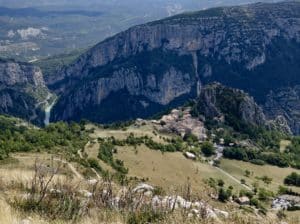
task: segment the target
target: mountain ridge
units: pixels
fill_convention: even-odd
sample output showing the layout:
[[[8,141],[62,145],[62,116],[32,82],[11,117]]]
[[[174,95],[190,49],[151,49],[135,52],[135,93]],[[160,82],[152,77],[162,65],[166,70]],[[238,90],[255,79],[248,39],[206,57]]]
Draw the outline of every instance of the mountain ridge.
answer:
[[[42,103],[49,93],[49,91],[44,81],[42,72],[40,68],[24,62],[18,62],[14,60],[0,59],[0,114],[8,114],[19,117],[32,122],[42,125],[43,123],[42,121],[44,116],[43,107]]]
[[[131,116],[121,114],[108,120],[112,121],[132,119],[150,115],[138,110],[149,110],[153,113],[158,112],[169,105],[179,105],[178,97],[182,101],[194,98],[199,94],[200,86],[215,81],[234,88],[242,89],[252,95],[259,104],[263,106],[270,91],[276,91],[291,84],[295,85],[299,84],[298,76],[300,56],[298,52],[300,45],[300,3],[294,1],[272,4],[260,3],[251,5],[219,8],[188,14],[179,15],[159,21],[136,26],[103,41],[79,57],[76,62],[64,68],[47,83],[49,87],[61,95],[53,113],[53,120],[69,120],[85,118],[95,121],[105,122],[108,113],[102,108],[115,106],[110,98],[110,94],[115,94],[121,100],[117,105],[131,97],[131,101],[118,108],[130,112]],[[92,115],[84,113],[95,109]],[[106,104],[101,105],[105,100]],[[218,17],[214,16],[217,12]]]

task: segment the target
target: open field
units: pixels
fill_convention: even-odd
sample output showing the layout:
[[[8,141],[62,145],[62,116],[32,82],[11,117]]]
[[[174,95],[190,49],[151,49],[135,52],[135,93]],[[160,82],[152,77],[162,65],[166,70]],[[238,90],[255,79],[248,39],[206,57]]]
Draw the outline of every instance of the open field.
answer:
[[[22,183],[26,185],[30,183],[34,175],[35,169],[35,164],[41,165],[43,167],[58,169],[58,172],[55,176],[54,180],[59,182],[70,181],[76,181],[81,182],[83,178],[82,171],[82,167],[78,163],[72,162],[68,162],[63,158],[51,154],[43,153],[13,153],[10,158],[1,161],[0,166],[0,184],[7,184],[18,183]]]
[[[260,186],[268,188],[275,192],[277,191],[279,186],[283,184],[283,179],[296,169],[282,168],[267,165],[263,166],[259,166],[249,163],[239,161],[223,159],[220,168],[234,177],[231,178],[227,175],[216,168],[206,163],[186,159],[182,153],[165,153],[163,154],[159,151],[151,150],[143,145],[136,148],[126,146],[124,147],[118,147],[118,152],[115,157],[125,162],[125,167],[129,168],[129,176],[148,179],[150,183],[171,191],[176,189],[170,189],[170,185],[177,189],[189,181],[196,192],[202,192],[206,186],[203,181],[211,177],[215,179],[223,179],[228,187],[230,184],[237,191],[245,188],[237,182],[242,179],[246,179],[246,183],[250,188],[254,182],[259,182]],[[125,139],[131,132],[136,136],[141,136],[148,135],[158,142],[164,143],[163,137],[170,138],[175,136],[158,133],[154,134],[154,127],[150,124],[137,127],[133,125],[123,130],[103,129],[93,125],[87,125],[88,130],[92,128],[96,131],[90,135],[93,139],[102,138],[113,136],[118,139]],[[88,155],[88,157],[97,159],[99,143],[90,143],[85,147],[85,151]],[[267,185],[254,177],[263,177],[265,174],[273,179],[271,184]],[[289,141],[281,141],[282,151],[291,143]],[[112,171],[111,167],[99,160],[101,166],[107,170]],[[253,172],[248,178],[244,176],[246,170]],[[300,192],[300,188],[293,188],[295,191]],[[233,181],[235,177],[237,181]]]
[[[173,188],[179,188],[185,185],[188,181],[191,183],[192,189],[196,192],[202,192],[206,187],[203,181],[211,177],[218,179],[223,179],[227,185],[231,185],[238,190],[241,186],[213,167],[208,164],[190,160],[185,158],[183,154],[178,152],[174,153],[163,153],[159,151],[150,150],[145,146],[140,146],[135,151],[133,147],[121,147],[115,157],[124,161],[125,167],[129,168],[129,175],[141,178],[149,178],[149,182],[155,185],[163,187],[167,191],[177,190]]]
[[[151,150],[142,144],[136,148],[127,146],[123,147],[118,147],[118,152],[115,157],[125,162],[125,167],[129,169],[129,176],[147,179],[149,179],[149,183],[159,186],[168,191],[172,191],[177,190],[181,187],[190,182],[194,191],[200,193],[208,186],[204,183],[204,180],[212,177],[216,179],[223,179],[228,186],[232,186],[238,190],[243,187],[215,168],[208,164],[194,161],[185,158],[183,154],[179,152],[173,153],[163,153],[159,151]],[[136,137],[148,135],[153,138],[154,141],[164,143],[163,138],[170,138],[175,136],[158,133],[154,134],[154,127],[150,124],[137,127],[133,125],[123,130],[102,129],[92,125],[88,125],[86,129],[94,129],[94,133],[89,136],[95,140],[99,137],[104,138],[113,136],[118,139],[125,139],[132,132]],[[85,151],[88,155],[89,158],[97,158],[99,147],[99,143],[90,143],[85,147]],[[111,171],[111,168],[100,160],[98,160],[101,166],[105,169]]]
[[[257,182],[259,183],[259,186],[264,187],[275,192],[277,192],[279,185],[284,186],[283,182],[284,178],[292,172],[298,171],[297,170],[290,168],[281,168],[274,166],[267,165],[261,166],[253,164],[246,162],[234,160],[222,159],[221,162],[220,167],[238,179],[245,179],[247,184],[251,186],[252,183]],[[267,185],[262,181],[257,179],[256,177],[260,177],[265,176],[265,175],[273,179],[271,184]],[[252,174],[248,177],[245,176],[245,170],[249,170]],[[293,190],[300,193],[300,188],[294,187],[292,187]]]
[[[128,146],[122,147],[118,147],[118,153],[113,156],[124,161],[125,167],[129,168],[129,176],[148,179],[149,183],[156,186],[161,186],[166,192],[171,194],[183,192],[183,187],[189,182],[191,185],[193,195],[209,201],[209,204],[217,208],[223,209],[232,213],[230,218],[223,223],[242,223],[242,220],[249,219],[249,223],[264,223],[272,224],[276,215],[272,212],[268,213],[268,221],[251,217],[249,213],[246,218],[234,203],[229,203],[225,204],[209,199],[208,195],[211,191],[204,182],[203,180],[212,177],[216,179],[224,179],[226,186],[232,185],[236,192],[243,187],[219,170],[205,162],[193,161],[185,158],[181,152],[169,153],[163,153],[159,151],[151,150],[142,144],[136,148]],[[11,154],[11,158],[1,161],[0,166],[0,185],[4,190],[0,194],[0,223],[18,224],[25,219],[30,220],[30,224],[70,224],[74,222],[58,221],[53,222],[35,214],[25,214],[20,211],[15,210],[9,203],[7,199],[20,194],[19,188],[12,188],[9,186],[20,186],[16,183],[29,183],[33,176],[33,168],[36,160],[41,161],[46,165],[52,162],[57,163],[64,158],[54,157],[59,160],[52,160],[53,155],[45,153],[17,153]],[[294,170],[292,169],[283,169],[271,166],[258,166],[248,163],[237,161],[223,159],[220,167],[238,179],[244,178],[248,183],[255,180],[255,175],[260,176],[267,175],[275,179],[268,187],[276,192],[279,185],[276,180],[282,181],[284,177]],[[114,211],[102,211],[91,209],[89,215],[84,217],[79,223],[91,224],[106,223],[126,223],[126,216]],[[77,189],[88,189],[87,184],[77,176],[71,168],[72,167],[81,173],[81,168],[79,164],[73,163],[65,163],[55,181],[62,181]],[[106,137],[113,136],[117,138],[125,138],[127,135],[125,131],[103,130],[95,130],[93,138],[100,136]],[[88,158],[97,158],[99,147],[99,142],[91,140],[85,147],[84,153],[88,154]],[[184,216],[175,213],[166,219],[165,223],[203,223],[195,220],[184,220]],[[288,218],[291,224],[299,223],[300,212],[287,212]],[[146,126],[142,131],[130,126],[129,130],[135,131],[135,135],[152,134],[151,128]],[[243,176],[245,169],[253,171],[254,175],[247,178]],[[109,170],[113,171],[111,167],[99,160],[102,167]],[[153,134],[155,138],[164,141],[160,137]],[[260,185],[264,186],[261,180]]]
[[[35,163],[36,162],[40,163],[41,162],[45,165],[49,166],[52,165],[57,166],[61,158],[60,157],[45,153],[13,153],[15,154],[11,154],[11,158],[4,160],[0,163],[0,172],[3,170],[19,170],[23,172],[33,172]],[[74,174],[72,172],[66,164],[63,164],[60,169],[60,174],[65,175],[70,177]]]
[[[161,133],[157,134],[153,125],[149,124],[145,125],[139,126],[132,125],[123,130],[121,129],[116,130],[110,129],[106,129],[100,128],[94,125],[88,125],[85,127],[89,130],[90,129],[94,129],[95,131],[90,136],[90,137],[95,139],[100,137],[101,138],[109,137],[113,136],[117,139],[121,139],[121,140],[125,139],[132,133],[137,137],[147,136],[151,137],[155,141],[160,143],[164,143],[165,141],[161,138],[169,138],[169,139],[175,136],[175,135],[165,134],[161,134]]]

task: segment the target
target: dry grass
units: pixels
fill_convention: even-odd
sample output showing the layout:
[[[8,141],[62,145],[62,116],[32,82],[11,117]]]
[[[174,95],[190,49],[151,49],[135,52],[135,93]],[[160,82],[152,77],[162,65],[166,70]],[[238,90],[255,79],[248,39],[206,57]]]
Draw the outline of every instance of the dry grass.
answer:
[[[222,159],[220,167],[238,179],[245,179],[246,183],[250,184],[257,181],[256,177],[261,177],[266,175],[267,176],[273,179],[271,184],[267,185],[261,181],[259,181],[260,186],[271,190],[275,192],[277,192],[278,188],[283,185],[284,178],[292,172],[297,172],[297,170],[290,168],[281,168],[274,166],[267,165],[261,166],[253,164],[247,162],[239,161],[234,160]],[[254,173],[248,177],[245,177],[245,170],[249,170],[249,171]],[[293,190],[300,193],[300,188],[298,187],[293,187]]]
[[[212,177],[218,179],[223,179],[227,185],[232,185],[237,191],[242,187],[238,184],[213,167],[207,164],[193,161],[187,159],[180,153],[165,153],[163,154],[159,151],[150,150],[145,146],[139,146],[136,150],[132,147],[119,147],[118,154],[114,155],[125,162],[125,166],[129,168],[129,176],[144,178],[149,178],[149,182],[154,185],[163,187],[167,193],[179,192],[188,180],[191,185],[194,194],[203,198],[207,197],[207,187],[202,180]],[[6,201],[15,196],[22,194],[21,189],[13,189],[12,186],[18,186],[21,182],[25,187],[30,182],[33,176],[33,167],[36,159],[44,161],[48,164],[53,156],[48,154],[23,153],[21,154],[14,154],[12,160],[0,164],[0,224],[19,224],[22,219],[29,219],[31,224],[74,224],[74,222],[57,220],[53,221],[47,220],[35,214],[25,214],[12,208]],[[224,223],[225,224],[250,224],[254,223],[267,224],[279,223],[274,212],[267,217],[258,217],[248,213],[243,213],[235,206],[217,203],[210,200],[211,205],[230,211],[231,215],[229,219],[218,222],[210,220],[189,219],[180,212],[176,212],[166,216],[164,220],[160,223],[165,224],[170,223],[179,224],[183,223],[192,224]],[[221,165],[224,169],[239,179],[243,178],[250,182],[254,177],[248,179],[244,177],[244,171],[247,169],[254,172],[256,176],[268,175],[274,179],[270,187],[276,190],[283,178],[290,173],[293,169],[284,169],[268,166],[263,167],[236,161],[224,160]],[[81,224],[125,223],[129,214],[111,210],[90,208],[89,213],[76,223]],[[148,135],[158,142],[163,142],[162,138],[153,134],[153,127],[148,125],[138,128],[131,126],[126,131],[118,130],[109,130],[96,128],[95,133],[91,135],[93,138],[113,136],[120,139],[125,139],[131,132],[138,136]],[[73,176],[71,172],[66,165],[54,180],[51,187],[59,183],[64,183],[77,189],[89,189],[87,183]],[[99,146],[99,143],[86,145],[85,151],[90,158],[97,158]],[[288,212],[289,224],[294,224],[299,223],[300,212]],[[100,161],[100,165],[105,169],[112,170],[109,166]]]
[[[55,222],[46,221],[44,220],[40,217],[36,215],[32,214],[28,215],[29,214],[22,214],[21,212],[17,211],[10,206],[1,195],[0,198],[0,223],[3,224],[18,224],[22,223],[25,219],[30,221],[30,224],[64,224],[60,222],[53,223]]]
[[[20,219],[14,210],[13,212],[11,208],[11,207],[7,204],[3,198],[0,198],[0,223],[6,224],[10,224],[17,223],[18,219],[19,221]]]
[[[164,134],[160,133],[158,136],[158,134],[154,134],[154,132],[157,133],[153,125],[149,124],[136,127],[136,126],[132,125],[123,130],[122,129],[118,130],[107,129],[103,129],[91,124],[90,124],[86,126],[87,129],[91,129],[93,128],[95,130],[94,133],[90,134],[90,137],[95,139],[99,137],[104,138],[113,136],[117,139],[123,140],[125,139],[132,133],[137,137],[141,137],[146,135],[150,137],[155,141],[160,143],[164,143],[163,137],[164,138],[171,138],[176,136],[174,135],[168,134]]]
[[[264,224],[279,223],[274,221],[274,215],[264,219],[248,214],[242,214],[240,210],[236,213],[231,210],[232,214],[229,219],[221,222],[218,222],[210,220],[203,220],[189,219],[180,212],[176,212],[166,216],[164,220],[159,223],[165,224],[169,223],[180,224],[182,223],[193,224],[224,223],[225,224],[233,223],[242,224],[248,224],[257,223]],[[13,191],[9,191],[12,189],[5,189],[5,191],[1,191],[0,196],[0,224],[20,224],[21,220],[27,219],[31,221],[30,224],[74,224],[74,222],[57,220],[55,221],[47,220],[35,214],[25,214],[19,211],[17,211],[9,205],[5,199],[8,193],[13,194],[17,192]],[[161,165],[160,168],[165,167],[167,169],[161,172],[165,175],[173,172],[168,167],[169,163],[176,164],[184,169],[190,169],[195,171],[195,166],[196,168],[199,164],[206,173],[213,175],[215,171],[211,171],[211,167],[187,160],[179,153],[171,153],[161,154],[161,152],[151,151],[147,149],[142,149],[139,153],[143,161],[146,165],[153,164],[151,160],[154,156],[160,158],[155,165]],[[126,221],[128,214],[123,214],[119,212],[110,210],[91,208],[88,215],[84,217],[77,222],[79,224],[83,224],[126,223]],[[4,183],[8,185],[11,181],[18,182],[23,182],[24,184],[31,180],[33,174],[32,170],[9,169],[1,168],[0,175],[4,181],[2,181],[1,187],[5,187]],[[75,189],[87,189],[87,184],[75,179],[70,179],[64,176],[61,177],[56,179],[53,184],[57,183],[59,181],[66,183],[71,186],[79,186]],[[297,224],[297,213],[289,213],[289,217],[291,221],[290,224]],[[171,177],[175,179],[175,183],[180,180],[178,178],[184,177],[184,173],[174,172]],[[198,181],[201,181],[201,178],[205,177],[204,173],[199,173],[200,177]],[[169,179],[167,183],[172,184],[172,179]],[[171,169],[176,169],[179,167],[171,167]],[[183,178],[182,183],[184,183],[185,178]],[[147,163],[147,157],[150,163]],[[133,153],[126,151],[130,154]],[[152,158],[149,159],[150,155]],[[121,153],[126,153],[125,151]]]
[[[11,158],[8,159],[0,162],[0,169],[16,170],[27,171],[32,171],[34,166],[35,161],[42,161],[47,165],[51,165],[51,163],[56,163],[57,165],[58,161],[53,161],[54,158],[58,159],[60,157],[57,156],[45,153],[13,153],[15,154],[11,154]],[[72,176],[72,172],[68,167],[67,165],[64,165],[61,170],[60,173],[71,177]]]
[[[33,173],[34,172],[30,170],[20,169],[2,169],[1,167],[0,172],[0,176],[1,180],[5,182],[6,183],[20,182],[25,183],[31,180]]]
[[[211,177],[218,179],[223,179],[227,185],[231,185],[238,190],[241,186],[213,167],[208,164],[192,161],[185,158],[182,153],[177,152],[175,153],[164,153],[146,148],[148,147],[141,145],[135,151],[133,147],[123,147],[118,150],[116,157],[124,161],[125,167],[129,168],[129,175],[132,176],[142,178],[149,178],[149,182],[155,185],[163,187],[167,191],[174,191],[182,186],[189,180],[194,192],[200,193],[206,190],[206,184],[202,181]]]
[[[286,212],[287,218],[289,222],[289,223],[293,223],[297,224],[295,223],[299,224],[300,222],[300,211],[293,211],[291,212]]]

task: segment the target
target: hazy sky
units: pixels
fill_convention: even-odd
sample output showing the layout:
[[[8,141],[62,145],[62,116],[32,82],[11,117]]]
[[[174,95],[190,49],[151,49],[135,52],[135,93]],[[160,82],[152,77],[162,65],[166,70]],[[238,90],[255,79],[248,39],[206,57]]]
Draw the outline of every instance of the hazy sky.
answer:
[[[57,5],[75,6],[78,5],[87,7],[92,5],[107,6],[128,6],[137,8],[142,5],[143,6],[147,5],[152,7],[156,6],[157,7],[161,6],[163,7],[167,5],[177,4],[183,7],[191,8],[192,7],[211,7],[219,5],[232,5],[249,3],[254,2],[275,2],[275,0],[0,0],[0,6],[19,7],[27,7]]]

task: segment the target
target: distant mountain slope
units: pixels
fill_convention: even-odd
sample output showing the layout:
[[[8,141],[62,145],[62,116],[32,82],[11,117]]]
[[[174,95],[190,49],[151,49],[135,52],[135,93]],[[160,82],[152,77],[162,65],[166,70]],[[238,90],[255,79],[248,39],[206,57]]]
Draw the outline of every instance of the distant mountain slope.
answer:
[[[25,63],[21,63],[10,60],[6,60],[0,59],[0,114],[8,114],[22,118],[35,123],[42,124],[42,120],[44,116],[43,107],[42,109],[43,103],[42,102],[46,99],[48,94],[48,90],[44,82],[43,76],[41,71],[38,67]]]
[[[40,10],[35,8],[19,8],[15,9],[4,7],[0,7],[0,15],[2,16],[15,17],[41,17],[39,18],[46,17],[68,15],[78,15],[90,17],[95,17],[100,16],[103,14],[102,12],[94,11],[77,10],[59,11],[60,10],[55,11],[51,10],[51,11]]]
[[[242,4],[250,2],[256,2],[259,0],[224,0],[220,1],[202,0],[115,0],[80,0],[76,1],[64,0],[0,0],[0,53],[1,57],[12,58],[23,61],[30,61],[68,52],[78,48],[88,48],[105,39],[132,26],[163,18],[190,10],[196,10],[223,5]]]
[[[265,4],[261,3],[250,5],[234,7],[216,8],[204,11],[182,14],[162,20],[134,27],[100,43],[84,54],[74,63],[61,71],[49,81],[48,85],[62,95],[54,110],[54,120],[78,120],[82,118],[103,122],[129,119],[141,116],[148,116],[172,105],[177,105],[190,98],[194,98],[200,93],[201,85],[217,80],[223,84],[248,91],[260,105],[266,103],[266,97],[271,91],[275,92],[279,89],[287,86],[300,84],[299,74],[300,68],[300,2],[284,2],[273,4]]]

